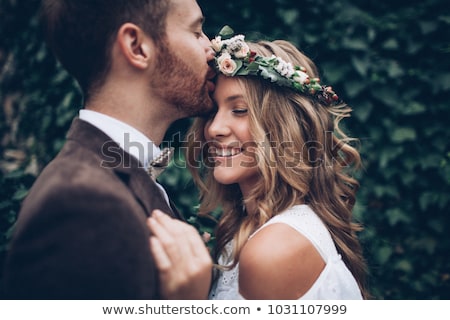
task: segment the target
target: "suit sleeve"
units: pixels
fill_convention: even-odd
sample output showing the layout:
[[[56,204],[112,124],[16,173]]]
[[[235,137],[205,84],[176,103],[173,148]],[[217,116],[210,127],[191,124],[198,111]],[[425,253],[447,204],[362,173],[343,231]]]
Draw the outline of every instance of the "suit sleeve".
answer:
[[[157,277],[154,263],[148,245],[148,230],[145,224],[145,214],[142,208],[124,187],[124,192],[112,194],[88,188],[77,189],[56,190],[37,206],[24,213],[27,217],[18,225],[5,272],[7,297],[14,299],[158,299]]]

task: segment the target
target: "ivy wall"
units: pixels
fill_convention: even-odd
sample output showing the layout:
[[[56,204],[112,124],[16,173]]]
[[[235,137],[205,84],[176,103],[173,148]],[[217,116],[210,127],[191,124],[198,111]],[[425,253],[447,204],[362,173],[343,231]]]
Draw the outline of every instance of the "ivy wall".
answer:
[[[291,40],[319,65],[325,83],[331,84],[354,110],[353,117],[344,123],[353,137],[359,137],[364,166],[360,176],[361,186],[355,215],[366,226],[361,236],[370,270],[370,287],[375,299],[450,299],[450,134],[448,128],[450,112],[450,7],[445,0],[426,0],[414,3],[398,0],[276,0],[268,1],[248,0],[216,2],[200,0],[206,18],[205,31],[212,37],[225,23],[252,39],[260,38]],[[3,261],[8,242],[20,204],[41,169],[60,149],[71,120],[83,103],[73,80],[60,68],[43,43],[36,15],[40,1],[0,0],[0,190],[0,265]],[[164,176],[163,182],[180,209],[200,228],[212,229],[212,224],[195,218],[196,193],[181,159],[177,159]],[[190,120],[182,120],[172,126],[165,140],[179,146]]]

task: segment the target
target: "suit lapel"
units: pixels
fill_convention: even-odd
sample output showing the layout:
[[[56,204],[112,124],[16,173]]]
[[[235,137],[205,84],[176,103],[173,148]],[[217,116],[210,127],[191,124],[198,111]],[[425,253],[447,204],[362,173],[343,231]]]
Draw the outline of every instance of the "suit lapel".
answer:
[[[113,169],[119,177],[126,183],[127,183],[131,191],[144,208],[148,216],[150,216],[153,210],[158,209],[176,218],[176,215],[169,206],[161,190],[151,178],[147,174],[143,168],[135,168],[130,170],[129,168],[118,167]]]
[[[138,160],[125,151],[107,135],[96,127],[86,122],[76,118],[73,122],[67,136],[67,140],[73,140],[94,152],[100,157],[100,161],[99,165],[107,169],[113,170],[117,177],[125,183],[143,208],[148,217],[154,209],[159,209],[176,218],[183,219],[178,211],[170,208],[162,192],[156,184],[148,175]]]

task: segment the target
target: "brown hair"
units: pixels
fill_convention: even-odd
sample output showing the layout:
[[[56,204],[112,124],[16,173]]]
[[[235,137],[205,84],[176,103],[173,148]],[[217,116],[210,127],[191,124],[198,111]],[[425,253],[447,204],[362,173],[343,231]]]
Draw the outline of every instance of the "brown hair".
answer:
[[[121,25],[127,22],[134,23],[155,40],[163,38],[165,34],[165,22],[171,1],[164,0],[44,0],[41,9],[41,16],[47,41],[54,54],[71,75],[77,80],[86,97],[101,86],[110,68],[110,50],[115,36]]]
[[[226,244],[234,238],[233,262],[232,267],[239,261],[239,255],[249,236],[258,228],[274,216],[300,202],[308,204],[326,225],[345,263],[356,279],[364,297],[368,299],[369,295],[365,287],[366,265],[356,233],[362,230],[361,226],[353,221],[352,212],[359,183],[352,177],[350,169],[359,168],[361,161],[359,153],[351,143],[356,139],[350,139],[338,126],[342,119],[350,116],[351,108],[344,104],[331,106],[325,105],[311,97],[271,83],[265,79],[247,76],[248,77],[236,77],[245,90],[249,107],[250,132],[258,144],[256,157],[261,177],[258,184],[252,190],[250,198],[243,200],[258,204],[255,212],[244,213],[242,196],[237,185],[221,185],[213,179],[213,165],[208,162],[208,148],[198,149],[198,141],[205,142],[204,131],[207,119],[196,119],[188,134],[187,160],[196,183],[200,187],[201,203],[199,209],[199,215],[207,215],[220,206],[223,212],[218,223],[216,233],[216,259],[224,252]],[[317,69],[313,62],[290,43],[281,40],[271,42],[265,41],[248,44],[258,55],[269,56],[273,54],[292,64],[305,67],[310,77],[318,77]],[[195,168],[200,155],[205,165],[200,172]]]

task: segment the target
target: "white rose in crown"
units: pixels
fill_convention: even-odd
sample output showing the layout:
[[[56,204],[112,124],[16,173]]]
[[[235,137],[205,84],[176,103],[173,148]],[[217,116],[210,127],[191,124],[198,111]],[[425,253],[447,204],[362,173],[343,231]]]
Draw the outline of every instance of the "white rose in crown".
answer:
[[[309,78],[308,74],[304,73],[306,72],[301,71],[297,70],[299,71],[296,71],[296,74],[293,79],[297,82],[303,85],[306,82],[308,82]]]
[[[228,76],[229,76],[233,75],[236,70],[237,66],[236,62],[234,61],[229,53],[223,53],[217,58],[217,62],[218,66],[220,72]]]
[[[239,50],[238,50],[234,52],[234,56],[239,59],[246,58],[249,53],[250,50],[248,46],[245,42],[242,42],[240,46]]]
[[[221,36],[216,36],[215,38],[211,40],[212,49],[216,52],[220,52],[222,50],[223,44],[222,39],[221,41]]]

